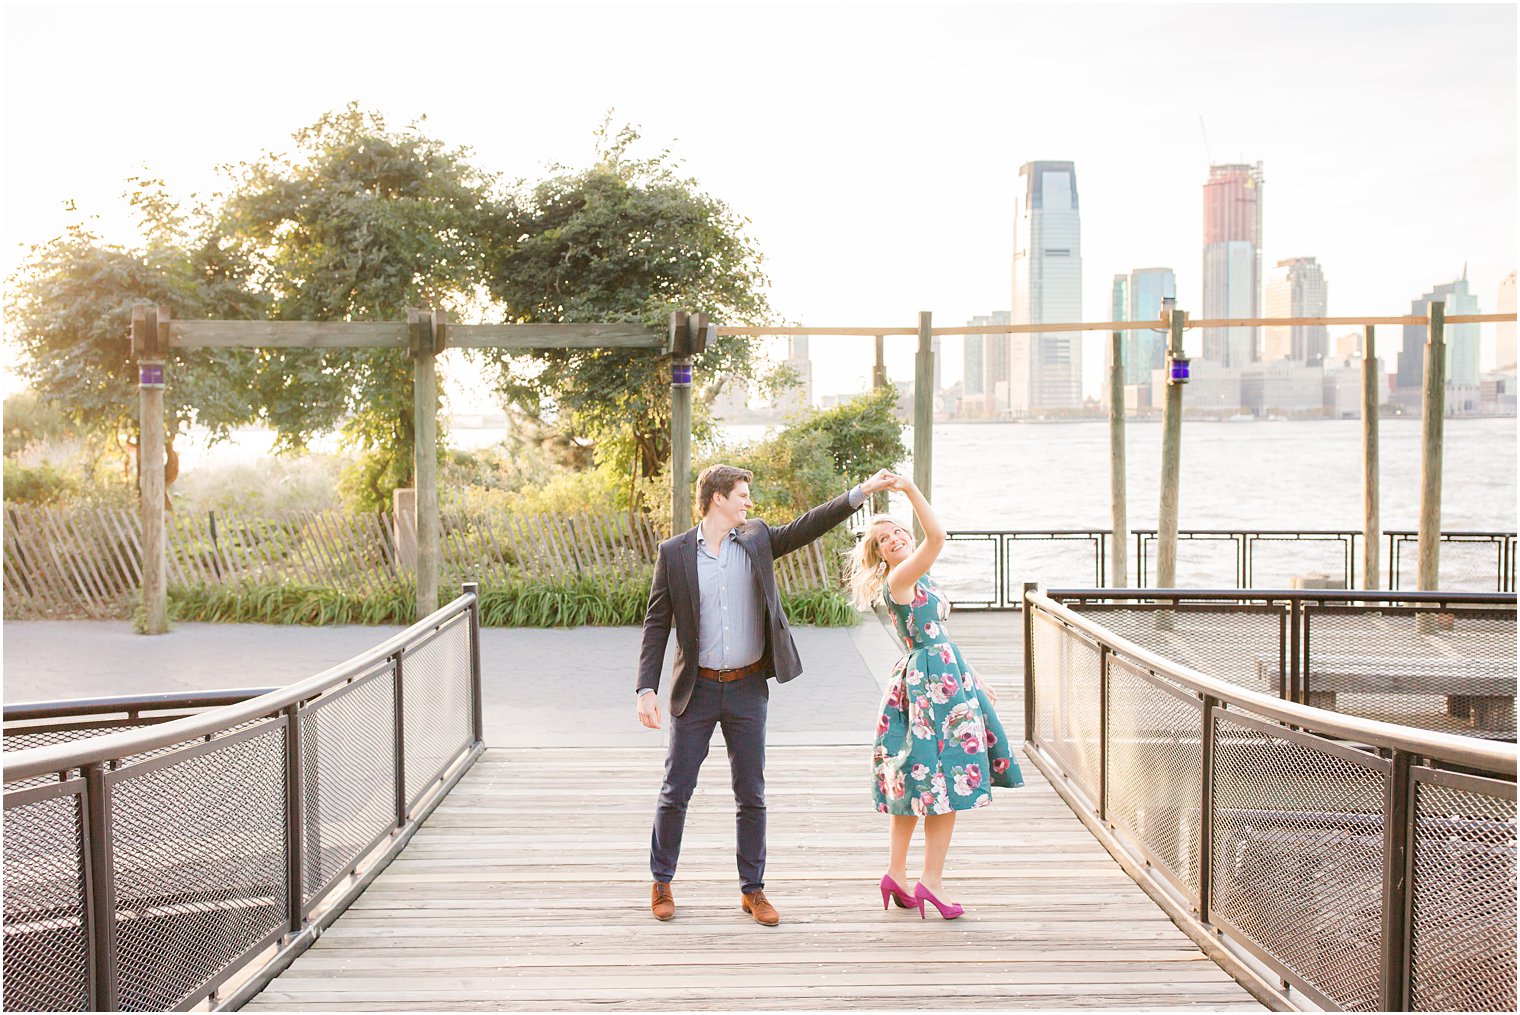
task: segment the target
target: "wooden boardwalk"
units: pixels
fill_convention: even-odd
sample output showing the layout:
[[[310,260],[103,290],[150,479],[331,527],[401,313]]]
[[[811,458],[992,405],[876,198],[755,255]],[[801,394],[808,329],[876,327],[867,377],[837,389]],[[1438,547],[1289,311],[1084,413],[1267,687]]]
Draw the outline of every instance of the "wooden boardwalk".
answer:
[[[1107,855],[1031,764],[1025,763],[1026,788],[998,791],[992,807],[961,816],[946,880],[969,913],[953,923],[899,909],[883,911],[876,885],[885,864],[886,819],[870,809],[868,752],[861,746],[772,746],[768,764],[769,844],[767,892],[782,914],[781,927],[761,928],[741,912],[734,861],[733,807],[721,745],[715,746],[692,804],[675,891],[677,919],[661,924],[649,916],[647,850],[663,752],[652,748],[597,749],[569,744],[563,748],[489,750],[395,861],[318,942],[246,1007],[251,1010],[918,1009],[956,1007],[1263,1009],[1192,943]],[[957,639],[999,689],[1010,735],[1020,723],[1017,646],[1006,639],[1014,618],[957,616]],[[575,737],[573,711],[564,724],[567,743]]]

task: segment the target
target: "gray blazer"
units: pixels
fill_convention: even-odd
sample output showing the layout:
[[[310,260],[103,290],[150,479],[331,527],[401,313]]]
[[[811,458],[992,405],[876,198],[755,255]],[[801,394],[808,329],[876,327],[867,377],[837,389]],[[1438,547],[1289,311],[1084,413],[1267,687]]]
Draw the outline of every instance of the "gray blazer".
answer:
[[[638,691],[659,689],[660,671],[673,621],[677,633],[670,710],[680,716],[688,705],[697,677],[699,596],[696,556],[697,526],[660,544],[645,619],[637,682]],[[777,681],[786,682],[800,675],[803,668],[780,602],[774,571],[774,560],[815,540],[831,528],[847,519],[853,512],[848,492],[776,528],[759,519],[748,520],[736,529],[738,544],[749,554],[767,612],[766,653]]]

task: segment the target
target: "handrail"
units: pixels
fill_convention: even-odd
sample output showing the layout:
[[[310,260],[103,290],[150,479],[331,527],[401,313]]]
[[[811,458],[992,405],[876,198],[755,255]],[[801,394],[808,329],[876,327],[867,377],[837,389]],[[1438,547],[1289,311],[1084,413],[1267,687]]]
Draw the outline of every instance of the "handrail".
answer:
[[[1070,589],[1050,589],[1045,594],[1053,598],[1135,600],[1151,599],[1212,601],[1219,600],[1309,600],[1317,602],[1374,602],[1405,603],[1517,605],[1517,593],[1457,591],[1448,592],[1429,590],[1340,590],[1296,589],[1288,590],[1254,589],[1216,590],[1146,588],[1142,589],[1095,588],[1074,588]]]
[[[1244,689],[1164,657],[1133,642],[1038,591],[1026,592],[1026,603],[1035,605],[1074,629],[1143,665],[1148,669],[1200,695],[1245,708],[1254,714],[1329,737],[1426,756],[1448,764],[1486,769],[1515,777],[1517,769],[1517,747],[1467,737],[1425,730],[1333,712]]]
[[[424,633],[468,609],[476,599],[476,593],[465,593],[439,610],[377,646],[306,679],[252,698],[149,727],[5,753],[3,760],[3,782],[9,783],[42,775],[56,773],[115,758],[144,753],[222,731],[236,725],[266,716],[308,699],[375,666]]]
[[[187,708],[203,709],[238,703],[280,689],[274,687],[184,692],[171,692],[16,703],[3,705],[3,720],[7,723],[110,713],[130,713]]]

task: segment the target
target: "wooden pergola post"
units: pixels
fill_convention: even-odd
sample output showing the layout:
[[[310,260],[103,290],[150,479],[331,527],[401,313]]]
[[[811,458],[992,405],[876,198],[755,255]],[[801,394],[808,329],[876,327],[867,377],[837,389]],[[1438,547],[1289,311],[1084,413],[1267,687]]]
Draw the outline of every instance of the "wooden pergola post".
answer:
[[[927,500],[931,498],[932,472],[932,437],[934,389],[932,312],[922,310],[919,314],[917,351],[915,363],[914,436],[914,482]],[[913,527],[916,538],[923,538],[922,528],[915,516]]]
[[[1111,508],[1112,539],[1110,585],[1117,588],[1128,588],[1127,549],[1127,493],[1126,470],[1123,344],[1124,332],[1114,330],[1111,334],[1109,391]]]
[[[1381,588],[1378,443],[1379,433],[1379,397],[1375,348],[1375,325],[1366,325],[1363,347],[1362,382],[1362,421],[1364,506],[1363,543],[1363,588],[1376,589]]]
[[[437,414],[438,406],[436,356],[442,350],[445,333],[442,312],[408,310],[409,341],[413,372],[414,478],[416,493],[416,611],[418,620],[436,611],[438,604],[440,526],[437,481]]]
[[[144,615],[142,633],[154,635],[167,633],[167,595],[165,517],[165,421],[164,408],[165,362],[171,317],[167,307],[139,303],[132,306],[132,346],[138,372],[139,408],[138,472],[139,478],[142,561],[142,592]]]

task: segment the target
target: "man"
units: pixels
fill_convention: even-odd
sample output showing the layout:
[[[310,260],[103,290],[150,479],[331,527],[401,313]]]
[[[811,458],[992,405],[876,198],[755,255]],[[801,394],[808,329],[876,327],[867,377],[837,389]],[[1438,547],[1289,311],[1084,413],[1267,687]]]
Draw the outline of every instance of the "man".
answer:
[[[751,472],[724,464],[704,469],[698,480],[701,523],[660,544],[646,616],[637,685],[637,716],[647,728],[660,729],[658,694],[660,671],[672,624],[677,638],[670,702],[672,728],[651,843],[651,911],[660,921],[674,917],[675,905],[670,886],[678,860],[686,810],[715,727],[721,723],[728,752],[737,809],[738,862],[743,910],[764,926],[777,926],[780,916],[762,892],[765,855],[764,747],[770,676],[785,683],[802,673],[798,653],[781,606],[774,571],[774,560],[807,544],[847,518],[871,494],[888,487],[894,477],[887,470],[781,527],[749,519]]]

